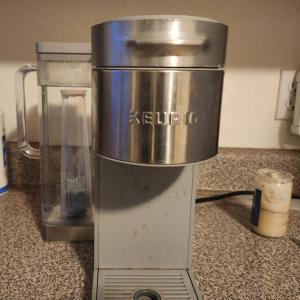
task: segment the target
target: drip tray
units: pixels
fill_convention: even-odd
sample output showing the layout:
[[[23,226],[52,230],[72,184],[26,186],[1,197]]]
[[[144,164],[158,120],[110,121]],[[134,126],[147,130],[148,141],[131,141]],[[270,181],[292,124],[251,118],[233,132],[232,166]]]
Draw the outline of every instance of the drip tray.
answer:
[[[98,285],[94,300],[147,300],[173,300],[177,299],[184,300],[201,300],[200,295],[190,278],[189,271],[185,270],[98,270]]]

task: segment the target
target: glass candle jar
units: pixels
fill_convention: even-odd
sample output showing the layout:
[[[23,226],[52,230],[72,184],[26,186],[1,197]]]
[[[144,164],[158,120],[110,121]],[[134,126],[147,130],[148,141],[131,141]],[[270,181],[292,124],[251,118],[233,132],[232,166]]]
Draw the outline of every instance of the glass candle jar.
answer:
[[[267,237],[282,237],[287,231],[289,208],[290,208],[293,183],[293,176],[289,173],[287,173],[270,169],[258,169],[255,181],[255,187],[253,201],[251,223],[252,221],[254,232]]]

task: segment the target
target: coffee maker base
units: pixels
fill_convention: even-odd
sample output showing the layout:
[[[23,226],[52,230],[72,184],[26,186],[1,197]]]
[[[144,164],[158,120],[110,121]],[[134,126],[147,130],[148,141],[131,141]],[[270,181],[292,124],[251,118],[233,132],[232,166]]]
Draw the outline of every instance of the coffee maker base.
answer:
[[[115,269],[99,269],[94,272],[93,300],[115,300],[119,299],[126,300],[137,300],[148,299],[157,300],[178,299],[201,300],[202,298],[198,289],[192,277],[190,270],[179,270],[137,269],[133,270]]]

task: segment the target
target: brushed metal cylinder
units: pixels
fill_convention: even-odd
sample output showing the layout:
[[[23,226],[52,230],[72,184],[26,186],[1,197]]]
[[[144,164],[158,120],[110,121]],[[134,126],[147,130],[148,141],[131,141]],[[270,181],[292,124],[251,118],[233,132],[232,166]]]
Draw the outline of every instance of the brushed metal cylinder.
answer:
[[[157,67],[161,66],[166,67],[187,67],[191,68],[200,67],[218,67],[224,65],[226,48],[227,34],[228,29],[226,25],[214,20],[192,16],[157,15],[155,16],[140,16],[128,17],[107,21],[99,24],[92,27],[92,65],[99,67]]]
[[[105,69],[95,68],[93,72],[93,146],[96,153],[107,158],[133,163],[155,165],[169,165],[195,163],[217,155],[223,76],[223,70],[217,69],[196,69],[192,70],[172,69]]]

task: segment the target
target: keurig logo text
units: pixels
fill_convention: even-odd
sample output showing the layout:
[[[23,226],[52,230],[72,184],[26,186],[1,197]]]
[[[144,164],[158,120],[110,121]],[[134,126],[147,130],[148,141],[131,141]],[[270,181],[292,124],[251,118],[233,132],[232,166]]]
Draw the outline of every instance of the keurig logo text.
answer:
[[[175,125],[190,125],[197,124],[199,120],[198,113],[194,112],[178,113],[180,112],[153,112],[147,111],[143,112],[137,111],[131,111],[129,117],[129,121],[131,124],[146,125],[158,126]]]

